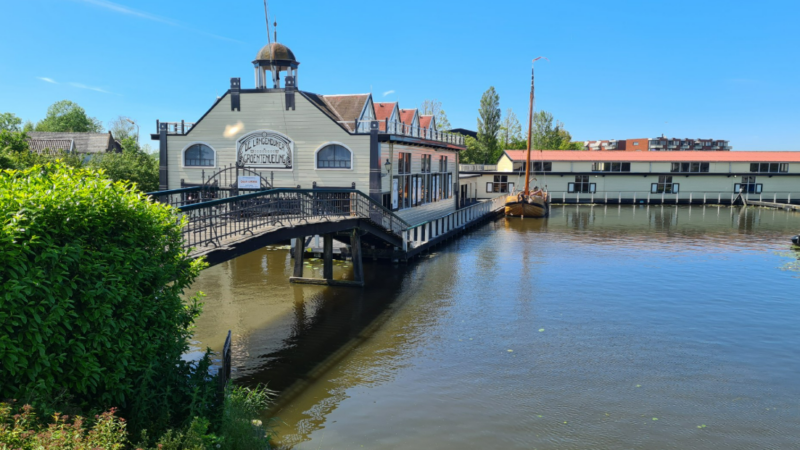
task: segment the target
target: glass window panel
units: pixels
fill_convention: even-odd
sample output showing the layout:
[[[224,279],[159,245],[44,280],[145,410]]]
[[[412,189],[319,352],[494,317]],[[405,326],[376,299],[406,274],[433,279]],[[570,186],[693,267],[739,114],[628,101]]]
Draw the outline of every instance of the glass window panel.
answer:
[[[692,163],[691,164],[691,172],[700,172],[700,163],[694,162]]]
[[[674,161],[671,165],[671,172],[679,172],[680,170],[680,163],[674,163]]]
[[[616,172],[622,171],[621,170],[621,164],[617,162],[613,162],[611,165],[611,171]]]
[[[709,163],[701,163],[701,172],[709,172]]]
[[[631,170],[631,163],[627,162],[623,163],[622,162],[621,169],[624,172],[630,172]]]
[[[780,164],[780,172],[788,172],[788,164]]]
[[[779,166],[779,164],[777,163],[770,163],[769,166],[769,172],[778,172]]]
[[[690,172],[690,163],[681,163],[681,172]]]

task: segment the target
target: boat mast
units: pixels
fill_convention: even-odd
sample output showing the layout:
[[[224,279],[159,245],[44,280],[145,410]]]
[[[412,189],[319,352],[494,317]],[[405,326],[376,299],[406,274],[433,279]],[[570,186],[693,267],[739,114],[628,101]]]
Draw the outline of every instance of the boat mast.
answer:
[[[533,113],[534,91],[534,73],[533,62],[532,64],[531,87],[529,103],[529,112],[528,135],[527,144],[526,167],[524,194],[528,195],[529,191],[530,167],[530,160],[532,141],[532,117]]]
[[[534,106],[534,64],[537,60],[542,59],[549,60],[545,57],[540,56],[532,60],[531,82],[531,86],[529,106],[528,140],[527,145],[526,168],[526,172],[524,194],[529,195],[529,181],[532,141],[532,126]]]

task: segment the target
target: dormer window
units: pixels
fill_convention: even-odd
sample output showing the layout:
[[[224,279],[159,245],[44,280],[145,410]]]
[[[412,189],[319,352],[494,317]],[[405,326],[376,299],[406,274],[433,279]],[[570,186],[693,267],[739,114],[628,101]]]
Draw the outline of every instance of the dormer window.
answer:
[[[184,150],[183,155],[183,167],[211,167],[215,166],[216,158],[216,153],[214,149],[207,145],[202,143],[197,143],[191,145]]]

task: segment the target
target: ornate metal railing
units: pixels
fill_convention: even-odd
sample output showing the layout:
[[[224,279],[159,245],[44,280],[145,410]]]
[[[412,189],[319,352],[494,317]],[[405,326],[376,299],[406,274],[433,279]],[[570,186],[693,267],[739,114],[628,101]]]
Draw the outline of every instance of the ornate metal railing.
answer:
[[[216,198],[217,189],[204,189],[200,186],[190,187],[163,191],[151,192],[144,194],[157,202],[165,203],[175,207],[181,207],[187,205],[203,202]]]
[[[334,221],[355,218],[367,219],[398,237],[409,224],[377,202],[361,192],[354,190],[318,190],[278,188],[239,196],[184,205],[178,208],[189,221],[184,230],[184,248],[219,247],[237,236],[241,236],[271,227],[287,227],[323,221]]]

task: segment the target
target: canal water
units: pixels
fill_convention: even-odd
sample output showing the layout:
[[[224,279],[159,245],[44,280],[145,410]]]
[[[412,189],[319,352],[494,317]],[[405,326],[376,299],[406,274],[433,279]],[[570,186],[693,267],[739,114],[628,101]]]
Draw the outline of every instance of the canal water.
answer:
[[[409,264],[366,263],[366,289],[290,285],[291,264],[288,249],[276,247],[258,251],[204,271],[194,288],[208,294],[196,332],[197,346],[220,350],[228,329],[234,336],[234,378],[241,385],[265,383],[283,394],[274,409],[264,414],[274,418],[280,448],[307,449],[757,449],[800,448],[800,274],[797,270],[800,253],[792,252],[789,239],[800,231],[800,214],[775,210],[700,206],[555,206],[549,219],[497,219]],[[310,261],[304,276],[321,275],[321,261]],[[336,277],[350,277],[348,263],[336,264]]]

